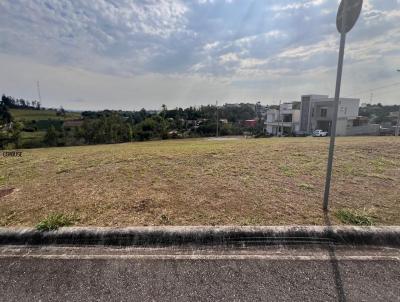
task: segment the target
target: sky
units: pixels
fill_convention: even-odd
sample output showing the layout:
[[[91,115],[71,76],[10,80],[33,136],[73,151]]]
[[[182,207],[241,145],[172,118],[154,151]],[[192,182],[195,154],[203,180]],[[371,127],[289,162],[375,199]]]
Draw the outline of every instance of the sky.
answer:
[[[336,26],[338,0],[97,0],[0,0],[0,93],[30,100],[38,100],[37,84],[39,80],[43,106],[82,110],[121,109],[125,110],[158,109],[164,104],[171,108],[216,103],[261,102],[266,105],[299,100],[302,94],[334,94],[339,38]],[[400,104],[400,33],[400,0],[364,0],[363,11],[357,24],[347,37],[342,96],[359,98],[366,103]]]

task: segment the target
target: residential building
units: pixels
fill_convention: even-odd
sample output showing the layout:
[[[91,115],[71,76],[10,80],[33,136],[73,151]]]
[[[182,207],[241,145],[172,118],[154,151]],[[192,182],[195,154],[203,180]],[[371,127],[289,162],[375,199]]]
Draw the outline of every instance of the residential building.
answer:
[[[269,134],[278,135],[283,133],[290,134],[294,132],[298,132],[300,129],[300,110],[294,108],[293,103],[284,103],[279,106],[279,109],[269,109],[267,112],[265,122],[264,121],[265,127],[265,132]]]
[[[300,131],[311,132],[315,130],[320,129],[329,133],[330,133],[334,110],[334,98],[330,98],[326,95],[303,95],[301,98],[301,102]],[[336,132],[338,136],[351,135],[352,129],[358,121],[358,116],[360,104],[360,99],[350,98],[340,98]]]
[[[255,112],[257,117],[262,118],[264,119],[268,111],[268,106],[261,105],[261,102],[257,102],[255,106]]]
[[[243,124],[245,127],[254,128],[257,126],[257,120],[253,119],[254,120],[247,120],[243,121]]]

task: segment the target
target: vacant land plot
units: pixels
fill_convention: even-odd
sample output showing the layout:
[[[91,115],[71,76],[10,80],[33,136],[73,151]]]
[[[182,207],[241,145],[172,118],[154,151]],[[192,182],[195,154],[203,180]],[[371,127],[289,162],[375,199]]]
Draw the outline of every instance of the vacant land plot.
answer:
[[[0,195],[0,224],[4,226],[33,226],[50,213],[60,213],[76,217],[76,225],[114,226],[143,225],[272,225],[295,224],[325,224],[321,208],[328,144],[328,138],[274,138],[272,139],[211,141],[206,139],[169,141],[127,144],[24,150],[21,158],[0,158],[0,190],[9,193]],[[337,224],[341,223],[334,213],[344,209],[366,212],[377,225],[400,225],[400,139],[393,137],[368,137],[364,138],[338,138],[332,192],[331,222]]]

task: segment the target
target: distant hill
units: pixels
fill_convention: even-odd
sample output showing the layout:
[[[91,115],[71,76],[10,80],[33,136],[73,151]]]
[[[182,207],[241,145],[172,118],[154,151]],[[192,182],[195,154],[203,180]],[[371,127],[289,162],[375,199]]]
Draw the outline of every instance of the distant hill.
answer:
[[[34,121],[45,120],[62,120],[60,121],[75,119],[79,119],[82,115],[78,112],[67,112],[66,111],[65,116],[57,115],[57,110],[53,109],[38,110],[30,109],[10,109],[10,111],[13,117],[16,121],[29,121],[36,120]]]
[[[41,110],[33,109],[15,109],[10,109],[10,113],[15,121],[23,123],[23,128],[21,134],[21,148],[44,147],[43,141],[47,130],[52,126],[59,131],[62,131],[62,126],[64,121],[72,120],[81,118],[81,114],[78,112],[71,112],[65,111],[64,115],[59,114],[56,109],[39,109]]]

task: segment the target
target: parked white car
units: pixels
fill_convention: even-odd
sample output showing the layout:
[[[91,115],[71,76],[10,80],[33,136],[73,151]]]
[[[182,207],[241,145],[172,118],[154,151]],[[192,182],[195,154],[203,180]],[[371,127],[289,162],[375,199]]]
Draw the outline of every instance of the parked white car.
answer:
[[[313,133],[313,137],[324,137],[328,136],[328,132],[326,132],[322,130],[315,130]]]

